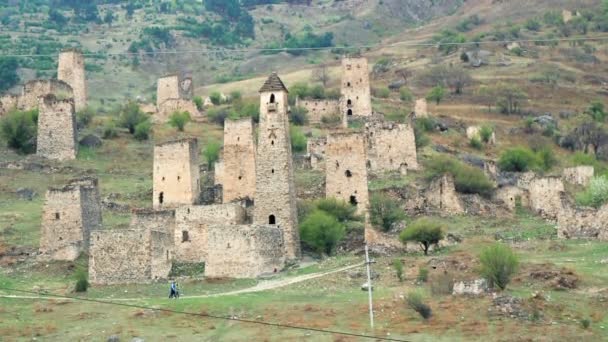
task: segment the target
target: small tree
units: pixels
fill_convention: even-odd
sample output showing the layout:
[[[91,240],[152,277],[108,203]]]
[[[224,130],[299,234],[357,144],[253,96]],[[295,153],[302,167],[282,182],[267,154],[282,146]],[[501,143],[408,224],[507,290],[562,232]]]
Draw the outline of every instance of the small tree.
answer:
[[[293,107],[290,112],[289,115],[290,121],[295,125],[302,126],[307,124],[308,122],[308,111],[306,108],[302,107]]]
[[[221,143],[215,140],[209,140],[207,143],[203,152],[203,154],[207,163],[209,169],[212,169],[216,161],[219,160],[220,151],[221,149]]]
[[[299,127],[291,125],[290,129],[290,133],[291,145],[293,151],[296,152],[302,152],[306,151],[307,143],[307,138]]]
[[[485,248],[480,254],[481,274],[488,282],[492,286],[496,286],[502,290],[504,290],[509,282],[513,274],[517,271],[519,263],[518,259],[514,252],[507,246],[502,244],[497,243]]]
[[[222,101],[222,97],[220,92],[214,91],[209,96],[209,97],[211,101],[214,105],[220,105]]]
[[[494,132],[493,128],[491,126],[485,125],[480,128],[479,134],[482,142],[487,143],[489,143],[491,139]]]
[[[134,134],[137,125],[149,119],[141,110],[138,104],[134,102],[130,101],[121,109],[120,114],[119,121],[119,125],[128,129],[130,134]]]
[[[375,194],[371,196],[370,205],[371,221],[373,225],[379,228],[383,231],[389,231],[395,223],[401,222],[405,218],[405,214],[399,207],[395,201],[386,195],[382,194]]]
[[[109,121],[104,125],[103,130],[103,135],[102,135],[104,139],[112,139],[117,137],[118,135],[118,131],[116,127],[116,125],[113,121]]]
[[[8,147],[24,154],[35,152],[36,147],[35,140],[37,129],[37,121],[38,111],[36,110],[23,112],[21,111],[13,110],[6,114],[0,121],[0,135],[6,142]]]
[[[340,223],[344,223],[350,221],[360,221],[362,218],[356,214],[357,208],[343,200],[339,200],[334,198],[324,198],[316,201],[315,204],[316,208],[325,212],[336,218]]]
[[[237,90],[234,90],[230,92],[230,100],[233,102],[237,102],[241,101],[242,97],[242,93],[241,92]]]
[[[423,250],[425,255],[428,255],[429,246],[436,245],[442,239],[444,235],[441,223],[427,218],[420,218],[412,223],[411,225],[401,232],[399,237],[401,242],[405,244],[408,242],[418,242]]]
[[[514,85],[499,84],[494,90],[496,96],[497,102],[497,106],[503,114],[510,114],[519,113],[521,109],[521,103],[527,99],[527,95],[518,87]]]
[[[604,110],[604,104],[600,101],[594,101],[585,112],[587,114],[591,116],[595,121],[600,122],[604,122],[605,119],[608,114]]]
[[[421,315],[422,318],[426,320],[432,316],[432,310],[428,305],[424,303],[424,299],[423,294],[417,291],[415,292],[410,292],[407,297],[407,303],[409,307]]]
[[[76,273],[76,277],[75,292],[86,292],[89,286],[87,274],[82,270],[78,270]]]
[[[403,262],[399,259],[394,259],[392,264],[395,271],[396,275],[400,282],[404,281],[403,280],[403,273],[404,269]]]
[[[191,117],[189,112],[186,111],[182,112],[176,111],[170,116],[169,120],[169,124],[173,127],[177,128],[178,131],[184,131],[184,128],[187,123],[191,121]]]
[[[430,92],[427,95],[426,100],[429,101],[433,101],[438,105],[442,100],[445,94],[445,89],[441,86],[437,86],[433,88],[432,88]]]
[[[193,101],[199,111],[203,110],[204,101],[203,100],[201,96],[195,96],[194,98],[193,96]]]
[[[337,219],[329,214],[321,210],[315,210],[307,216],[300,226],[300,235],[302,240],[306,245],[320,254],[324,253],[330,255],[334,252],[335,248],[338,243],[345,235],[345,229],[344,225],[337,221]]]
[[[140,141],[147,140],[149,139],[152,126],[150,121],[149,120],[145,120],[145,121],[140,122],[135,128],[134,134],[133,135],[135,139]]]

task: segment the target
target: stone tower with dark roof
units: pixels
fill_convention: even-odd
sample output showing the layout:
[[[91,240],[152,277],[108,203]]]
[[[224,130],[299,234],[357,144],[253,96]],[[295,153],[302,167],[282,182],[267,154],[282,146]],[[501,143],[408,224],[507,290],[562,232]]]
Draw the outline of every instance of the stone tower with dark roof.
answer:
[[[256,186],[254,216],[254,224],[265,225],[277,225],[283,232],[286,259],[291,260],[300,259],[300,241],[298,228],[294,178],[293,174],[292,155],[289,130],[288,109],[288,90],[276,73],[272,73],[260,89],[260,116],[258,144],[256,154]]]

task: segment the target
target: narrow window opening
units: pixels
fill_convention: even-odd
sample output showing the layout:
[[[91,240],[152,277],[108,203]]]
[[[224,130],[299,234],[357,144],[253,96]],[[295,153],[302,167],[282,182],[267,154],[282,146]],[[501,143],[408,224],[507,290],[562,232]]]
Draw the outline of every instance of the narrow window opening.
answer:
[[[273,94],[271,94],[270,99],[270,103],[275,103],[275,95]]]
[[[367,168],[371,168],[371,161],[369,160],[367,160],[366,164]]]
[[[350,196],[350,198],[349,203],[354,206],[356,206],[358,203],[356,197],[357,196],[352,195],[354,196]]]
[[[164,200],[164,192],[161,192],[159,195],[158,201],[159,199],[159,204],[163,204]]]
[[[188,208],[187,211],[188,214],[190,214],[190,208]]]
[[[346,177],[350,178],[351,176],[352,178],[352,172],[350,170],[346,170],[345,173]]]
[[[64,240],[63,239],[60,235],[59,240],[60,241]]]
[[[347,87],[351,87],[351,83],[349,82],[347,82]]]
[[[275,172],[274,168],[273,170],[272,168],[271,173],[274,174]]]
[[[169,260],[169,252],[167,249],[166,254],[166,259]]]
[[[60,213],[58,212],[56,213],[55,214],[55,219],[58,220],[60,219]]]
[[[274,215],[270,215],[269,218],[269,224],[274,225],[276,224],[276,219]]]
[[[180,181],[181,179],[181,177],[179,176],[177,176],[177,180]]]
[[[271,140],[271,145],[274,145],[274,140]]]
[[[238,176],[238,180],[241,180],[242,178],[242,176]]]
[[[350,105],[348,106],[352,105],[352,100],[350,99],[347,100],[347,105]]]
[[[162,181],[165,181],[165,177],[162,177]]]
[[[240,141],[240,137],[237,137],[237,141]]]
[[[190,241],[189,236],[189,232],[187,231],[182,231],[182,242],[188,242]]]
[[[352,116],[353,114],[353,113],[352,109],[348,109],[347,114],[348,116]]]

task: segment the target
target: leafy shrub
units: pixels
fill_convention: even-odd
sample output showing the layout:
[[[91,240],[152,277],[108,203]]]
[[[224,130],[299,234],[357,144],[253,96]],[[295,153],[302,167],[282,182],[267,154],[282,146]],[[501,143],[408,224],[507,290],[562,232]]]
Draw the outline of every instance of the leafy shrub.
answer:
[[[131,101],[124,106],[120,111],[119,124],[120,126],[128,129],[130,134],[134,134],[137,126],[141,123],[148,120],[147,115],[142,112],[138,104]]]
[[[581,325],[584,329],[588,329],[589,328],[591,324],[591,320],[586,318],[580,320]]]
[[[414,130],[416,149],[420,149],[426,146],[430,143],[430,139],[426,134],[426,130],[425,132],[426,127],[421,122],[418,118],[416,121],[414,125]]]
[[[308,112],[306,108],[302,107],[296,107],[292,108],[289,114],[289,118],[291,122],[295,125],[302,126],[307,124],[308,122],[308,118],[307,116]]]
[[[405,88],[401,88],[399,92],[400,98],[401,101],[406,102],[412,102],[413,100],[413,95],[409,89]]]
[[[426,166],[428,179],[433,179],[442,176],[447,173],[453,175],[456,190],[461,193],[478,194],[485,196],[490,196],[494,186],[482,170],[472,166],[463,163],[453,158],[445,156],[437,156],[427,161]]]
[[[539,31],[542,25],[540,21],[536,18],[530,18],[524,23],[525,28],[531,31]]]
[[[199,111],[204,109],[203,108],[204,102],[201,96],[194,96],[193,99],[193,101]]]
[[[232,102],[236,102],[241,101],[242,97],[242,93],[241,92],[237,90],[234,90],[230,92],[230,99]]]
[[[403,262],[399,259],[394,259],[392,265],[395,271],[395,273],[400,282],[404,281],[403,280],[403,273],[404,269]]]
[[[549,145],[544,145],[535,152],[536,154],[540,169],[547,171],[557,164],[557,159],[553,150]]]
[[[220,92],[214,91],[209,95],[209,97],[212,103],[217,106],[218,105],[220,105],[222,101],[222,97]]]
[[[176,111],[172,113],[169,119],[169,124],[173,127],[177,128],[178,131],[184,131],[184,128],[187,123],[191,121],[190,113],[186,111],[182,112]]]
[[[463,35],[450,30],[443,30],[437,35],[432,38],[438,45],[438,49],[446,55],[451,53],[457,51],[458,47],[457,43],[458,44],[466,42],[466,37]]]
[[[483,145],[481,141],[478,137],[472,137],[469,142],[469,145],[473,148],[480,150],[483,148]]]
[[[518,258],[511,248],[503,244],[497,243],[485,248],[480,254],[481,274],[488,282],[492,287],[496,286],[502,290],[504,290],[515,272],[517,271],[519,263]]]
[[[320,254],[324,253],[330,255],[334,252],[335,248],[338,243],[345,235],[345,227],[336,218],[321,210],[315,210],[300,224],[300,235],[303,243]]]
[[[451,295],[453,291],[454,281],[453,277],[449,272],[444,272],[434,276],[430,281],[431,294],[435,295]]]
[[[442,224],[440,222],[426,218],[420,218],[413,222],[400,233],[399,238],[404,245],[408,242],[418,242],[426,255],[428,254],[428,250],[431,245],[436,245],[444,236]]]
[[[423,295],[419,292],[409,292],[407,298],[407,303],[410,308],[419,313],[422,318],[426,320],[432,316],[432,310],[428,305],[424,303]]]
[[[104,139],[112,139],[117,137],[118,135],[118,131],[116,125],[113,121],[108,121],[104,126],[103,131],[103,135],[102,135]]]
[[[576,200],[579,205],[585,206],[589,206],[593,207],[598,208],[607,203],[608,203],[608,176],[599,176],[592,179],[587,187],[584,191],[576,195]]]
[[[492,136],[494,132],[493,128],[490,126],[485,125],[480,128],[479,134],[482,142],[487,143],[489,143]]]
[[[585,112],[585,113],[589,115],[596,121],[600,122],[604,122],[606,117],[608,114],[604,110],[604,105],[602,102],[598,101],[594,101]]]
[[[29,111],[19,111],[13,110],[6,114],[0,121],[0,134],[6,142],[8,147],[17,151],[17,152],[26,154],[35,152],[36,149],[35,140],[37,132],[37,122],[38,112],[37,110]]]
[[[95,113],[94,112],[92,108],[88,107],[86,107],[86,108],[76,113],[77,121],[77,126],[80,127],[88,127],[90,123],[91,123]]]
[[[383,98],[388,98],[390,95],[390,90],[387,88],[380,88],[378,89],[374,89],[374,94],[376,97]]]
[[[326,126],[333,127],[340,125],[342,122],[342,117],[339,115],[325,115],[327,116],[322,116],[321,119],[322,124]]]
[[[342,223],[350,221],[360,221],[362,218],[356,214],[357,208],[343,200],[339,200],[334,198],[323,198],[315,201],[315,206],[318,210],[322,210],[335,218]]]
[[[395,224],[402,221],[405,217],[404,211],[399,208],[398,203],[386,195],[382,194],[372,194],[370,201],[370,209],[371,223],[385,232],[389,231],[393,226]]]
[[[428,94],[427,93],[426,100],[428,101],[432,101],[439,105],[445,94],[445,88],[442,86],[437,86],[433,88],[432,88]]]
[[[137,140],[141,141],[149,139],[150,133],[152,126],[151,122],[148,120],[141,122],[135,127],[134,138]]]
[[[215,162],[219,160],[219,158],[221,147],[221,143],[215,140],[209,140],[207,143],[203,152],[203,154],[207,163],[209,169],[212,169],[215,163]]]
[[[436,122],[433,118],[429,117],[417,117],[416,120],[416,125],[424,132],[433,132],[436,126]]]
[[[420,267],[419,270],[417,277],[417,281],[420,282],[427,282],[429,272],[427,268]]]
[[[211,122],[223,126],[225,121],[229,116],[230,115],[229,111],[225,108],[212,108],[208,110],[207,115]]]
[[[76,277],[75,292],[86,292],[89,286],[88,278],[86,273],[84,271],[80,270],[76,272]]]
[[[290,126],[290,130],[291,146],[294,152],[305,152],[307,147],[307,139],[306,137],[300,128],[296,126]]]
[[[503,152],[500,157],[498,162],[498,166],[504,171],[517,172],[525,172],[534,169],[538,164],[538,159],[535,153],[531,150],[527,148],[523,147],[514,147]]]

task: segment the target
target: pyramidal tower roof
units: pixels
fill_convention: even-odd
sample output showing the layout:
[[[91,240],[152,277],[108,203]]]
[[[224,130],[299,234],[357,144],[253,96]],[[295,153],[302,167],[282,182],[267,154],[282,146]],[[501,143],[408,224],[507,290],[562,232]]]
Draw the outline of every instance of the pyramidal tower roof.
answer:
[[[275,71],[268,78],[258,92],[263,93],[261,92],[283,91],[288,92],[288,91],[284,84]]]

